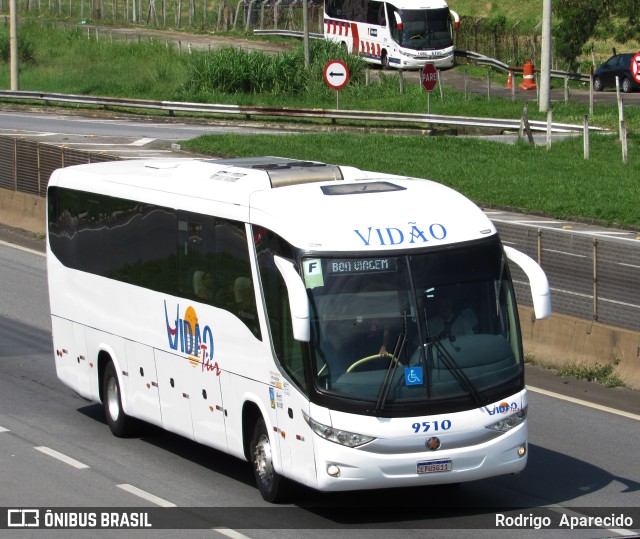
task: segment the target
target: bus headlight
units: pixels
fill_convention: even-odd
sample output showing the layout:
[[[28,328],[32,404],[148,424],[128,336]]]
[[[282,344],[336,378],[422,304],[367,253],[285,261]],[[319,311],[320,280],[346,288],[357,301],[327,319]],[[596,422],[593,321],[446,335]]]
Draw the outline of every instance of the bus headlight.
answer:
[[[320,423],[314,420],[303,411],[303,416],[305,420],[310,427],[316,434],[325,439],[332,442],[352,448],[368,443],[374,440],[375,438],[334,428]]]
[[[486,428],[501,432],[506,432],[514,428],[524,422],[527,416],[528,410],[528,406],[526,406],[514,414],[500,420],[493,424],[486,426]]]

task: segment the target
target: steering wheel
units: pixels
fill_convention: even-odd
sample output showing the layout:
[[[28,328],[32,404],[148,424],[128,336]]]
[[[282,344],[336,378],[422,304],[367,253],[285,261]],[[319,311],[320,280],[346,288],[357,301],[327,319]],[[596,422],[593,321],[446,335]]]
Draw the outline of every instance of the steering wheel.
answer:
[[[423,38],[422,34],[417,34],[412,36],[411,35],[410,40],[420,39],[424,39]]]
[[[383,355],[377,354],[373,354],[375,355],[368,356],[358,360],[352,364],[348,367],[346,373],[350,373],[358,367],[363,364],[372,360],[380,358],[389,360],[398,363],[398,359],[391,354]]]

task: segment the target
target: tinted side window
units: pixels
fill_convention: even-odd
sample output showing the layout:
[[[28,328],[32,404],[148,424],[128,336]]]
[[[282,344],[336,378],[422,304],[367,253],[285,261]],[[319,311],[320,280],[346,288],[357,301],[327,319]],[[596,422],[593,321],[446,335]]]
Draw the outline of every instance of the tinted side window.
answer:
[[[257,313],[254,285],[252,281],[247,238],[244,224],[214,217],[185,213],[181,213],[178,220],[178,258],[180,291],[182,295],[232,312],[246,325],[257,338],[262,338]]]
[[[48,193],[49,215],[49,240],[53,253],[65,266],[75,269],[163,292],[177,295],[176,278],[176,217],[172,210],[103,195],[52,187]]]
[[[261,338],[249,258],[249,246],[244,224],[209,216],[177,211],[173,209],[108,196],[56,187],[50,187],[48,195],[49,221],[48,226],[49,240],[53,253],[65,266],[145,288],[210,304],[232,312],[242,320],[257,338]]]

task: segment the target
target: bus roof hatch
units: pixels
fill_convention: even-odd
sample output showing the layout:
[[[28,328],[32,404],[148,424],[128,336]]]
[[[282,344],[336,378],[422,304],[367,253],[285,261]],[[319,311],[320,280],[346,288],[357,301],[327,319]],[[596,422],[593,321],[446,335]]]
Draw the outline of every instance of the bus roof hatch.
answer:
[[[264,157],[240,158],[214,161],[215,163],[237,167],[262,170],[266,172],[270,179],[272,188],[308,183],[326,181],[340,181],[344,179],[339,166],[313,161],[304,161],[279,157],[266,156]]]

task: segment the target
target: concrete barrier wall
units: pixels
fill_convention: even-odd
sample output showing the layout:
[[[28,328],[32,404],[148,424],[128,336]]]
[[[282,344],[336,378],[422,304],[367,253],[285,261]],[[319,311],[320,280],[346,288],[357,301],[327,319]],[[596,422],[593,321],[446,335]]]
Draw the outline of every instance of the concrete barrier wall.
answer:
[[[534,320],[532,307],[519,306],[519,310],[525,354],[531,356],[537,364],[560,367],[576,364],[590,366],[612,364],[619,362],[614,371],[629,387],[640,389],[640,333],[605,325],[592,321],[561,314],[553,314],[545,320]]]
[[[519,310],[525,354],[533,358],[536,363],[559,367],[574,364],[593,365],[619,362],[615,371],[629,387],[640,389],[640,333],[617,328],[592,321],[560,314],[553,314],[548,319],[535,321],[532,307],[520,305]],[[0,223],[41,234],[46,231],[46,207],[45,198],[0,188]]]
[[[2,188],[0,188],[0,223],[9,226],[18,228],[40,234],[44,234],[46,230],[46,199],[39,196]]]

